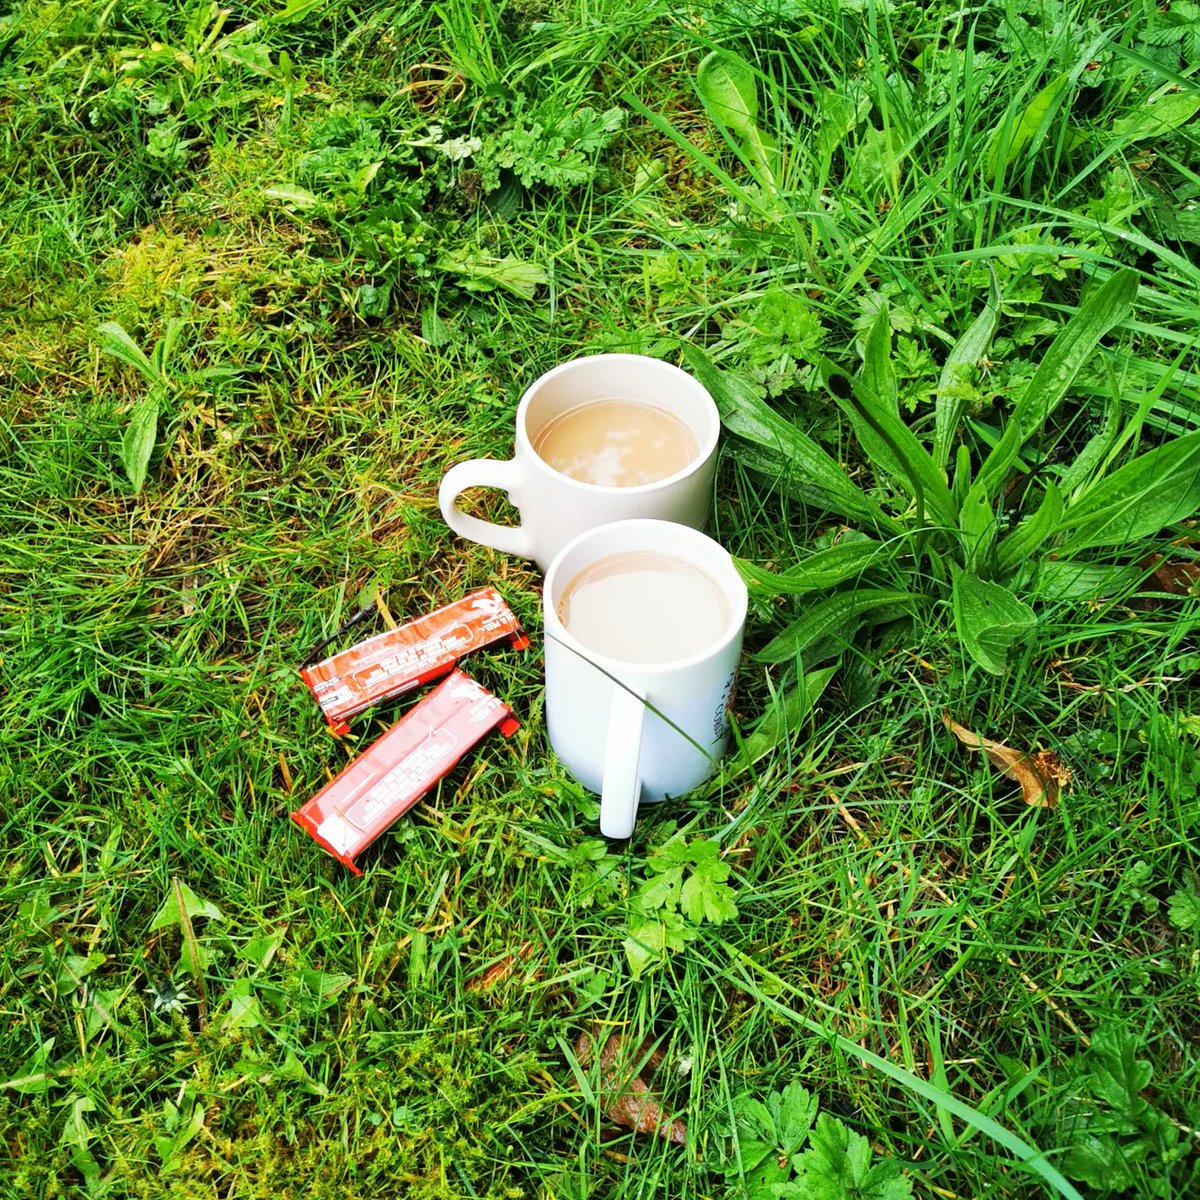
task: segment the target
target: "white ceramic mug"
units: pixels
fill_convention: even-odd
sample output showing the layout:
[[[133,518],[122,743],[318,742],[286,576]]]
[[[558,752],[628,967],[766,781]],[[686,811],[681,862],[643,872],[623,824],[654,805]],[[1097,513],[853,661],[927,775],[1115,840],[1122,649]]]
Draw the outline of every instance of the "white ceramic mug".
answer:
[[[591,791],[601,794],[601,832],[612,839],[630,836],[639,804],[686,793],[711,775],[728,743],[728,708],[735,684],[747,607],[747,589],[725,549],[704,534],[682,525],[656,520],[630,520],[604,525],[577,536],[560,551],[546,574],[543,592],[546,685],[545,712],[551,746],[572,775]],[[583,569],[611,555],[646,551],[680,560],[701,570],[723,591],[730,618],[725,629],[703,650],[687,658],[656,664],[630,663],[585,648],[565,627],[556,609],[570,583]]]
[[[574,536],[598,525],[631,518],[658,518],[701,529],[709,515],[720,422],[716,405],[705,388],[680,368],[653,358],[629,354],[605,354],[571,360],[542,375],[525,393],[517,410],[514,457],[510,460],[475,459],[453,466],[439,487],[439,503],[445,521],[458,535],[506,553],[535,560],[544,572],[558,551]],[[567,411],[599,399],[641,400],[670,411],[691,429],[698,447],[697,457],[682,470],[654,483],[627,487],[600,486],[575,480],[547,465],[532,448],[542,428]],[[461,491],[476,486],[494,487],[506,492],[522,518],[518,526],[503,526],[461,513],[454,504]]]

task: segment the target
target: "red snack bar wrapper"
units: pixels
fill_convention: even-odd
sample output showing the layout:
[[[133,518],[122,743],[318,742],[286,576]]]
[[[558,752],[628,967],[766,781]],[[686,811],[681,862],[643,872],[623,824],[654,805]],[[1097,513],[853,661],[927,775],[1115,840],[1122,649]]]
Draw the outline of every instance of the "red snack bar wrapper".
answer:
[[[509,707],[460,670],[456,671],[406,713],[404,717],[301,808],[290,814],[292,819],[330,853],[358,875],[353,858],[402,815],[492,729],[498,726],[506,737],[519,727]]]
[[[314,665],[302,668],[300,672],[335,734],[348,731],[348,718],[382,700],[398,696],[447,673],[463,655],[507,637],[514,649],[523,649],[530,644],[512,612],[494,588],[484,588],[393,630],[381,633]]]

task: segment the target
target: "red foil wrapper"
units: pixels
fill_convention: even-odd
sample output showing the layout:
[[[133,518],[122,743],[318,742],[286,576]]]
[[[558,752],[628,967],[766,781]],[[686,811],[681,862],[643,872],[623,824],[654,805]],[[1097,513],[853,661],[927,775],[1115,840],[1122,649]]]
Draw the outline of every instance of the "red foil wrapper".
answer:
[[[379,634],[314,665],[302,668],[300,673],[321,708],[331,729],[340,735],[349,729],[348,719],[377,702],[401,695],[449,672],[462,656],[506,637],[514,649],[523,649],[530,644],[512,612],[494,588],[486,587],[393,630]]]
[[[302,807],[289,815],[324,848],[358,875],[353,859],[454,767],[487,733],[498,726],[507,737],[519,727],[509,707],[460,670],[456,671],[406,713],[404,717]]]

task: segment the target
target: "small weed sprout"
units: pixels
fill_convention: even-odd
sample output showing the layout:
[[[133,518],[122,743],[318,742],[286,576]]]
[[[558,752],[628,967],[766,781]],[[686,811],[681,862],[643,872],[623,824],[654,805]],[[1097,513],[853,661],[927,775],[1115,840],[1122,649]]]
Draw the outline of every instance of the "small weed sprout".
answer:
[[[157,1013],[166,1013],[171,1014],[183,1012],[185,1006],[194,1002],[194,998],[184,985],[175,985],[168,977],[162,977],[156,982],[152,981],[151,986],[145,989],[145,993],[152,998],[152,1012]]]

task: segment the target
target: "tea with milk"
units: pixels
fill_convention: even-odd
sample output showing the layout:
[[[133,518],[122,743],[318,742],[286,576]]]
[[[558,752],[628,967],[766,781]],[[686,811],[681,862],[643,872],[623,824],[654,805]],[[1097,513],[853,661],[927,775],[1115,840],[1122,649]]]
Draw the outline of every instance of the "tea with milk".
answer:
[[[565,628],[587,649],[627,663],[652,664],[671,662],[705,652],[727,632],[731,619],[730,607],[722,589],[706,572],[691,564],[657,552],[642,551],[612,554],[587,566],[570,580],[555,608]]]
[[[554,418],[537,435],[532,446],[540,458],[555,470],[581,482],[602,487],[631,487],[653,483],[682,471],[696,458],[700,450],[695,436],[687,424],[668,410],[643,401],[614,398],[590,402],[569,410]]]

